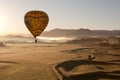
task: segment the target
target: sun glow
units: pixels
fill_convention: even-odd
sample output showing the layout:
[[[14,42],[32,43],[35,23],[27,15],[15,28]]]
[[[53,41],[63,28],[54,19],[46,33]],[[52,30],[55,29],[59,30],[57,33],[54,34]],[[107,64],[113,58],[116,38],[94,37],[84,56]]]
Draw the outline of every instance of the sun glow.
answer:
[[[0,34],[1,34],[5,33],[6,29],[6,27],[7,21],[5,16],[0,14]]]
[[[3,26],[5,22],[4,16],[0,16],[0,26]]]

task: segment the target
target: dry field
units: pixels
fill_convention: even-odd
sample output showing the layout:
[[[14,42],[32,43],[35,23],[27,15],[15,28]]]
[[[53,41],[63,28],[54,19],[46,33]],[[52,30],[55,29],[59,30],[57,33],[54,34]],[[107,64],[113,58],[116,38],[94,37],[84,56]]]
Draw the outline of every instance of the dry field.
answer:
[[[120,80],[120,49],[114,49],[107,47],[103,47],[90,45],[88,46],[86,45],[84,46],[76,44],[7,44],[6,47],[0,47],[0,80],[58,80],[61,75],[62,79],[65,80]],[[96,57],[92,62],[88,60],[88,56],[89,54],[93,54]],[[55,72],[53,69],[54,67],[56,70]],[[56,72],[60,75],[59,77],[56,73]]]
[[[53,65],[55,65],[57,63],[65,61],[75,57],[75,55],[71,54],[66,54],[59,52],[62,50],[66,50],[76,48],[80,47],[79,46],[73,45],[68,45],[50,44],[7,44],[6,47],[0,47],[0,80],[55,80],[57,79],[55,74],[53,70]]]

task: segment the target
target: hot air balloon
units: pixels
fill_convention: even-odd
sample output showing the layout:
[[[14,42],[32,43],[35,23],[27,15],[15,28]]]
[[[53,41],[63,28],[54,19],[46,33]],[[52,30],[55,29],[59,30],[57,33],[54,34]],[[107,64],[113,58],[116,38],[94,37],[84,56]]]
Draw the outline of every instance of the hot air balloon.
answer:
[[[48,24],[49,20],[49,18],[47,14],[43,11],[29,11],[25,14],[24,19],[24,21],[26,26],[30,32],[31,32],[35,39],[35,42],[37,42],[37,38],[36,37],[40,35],[44,30]]]

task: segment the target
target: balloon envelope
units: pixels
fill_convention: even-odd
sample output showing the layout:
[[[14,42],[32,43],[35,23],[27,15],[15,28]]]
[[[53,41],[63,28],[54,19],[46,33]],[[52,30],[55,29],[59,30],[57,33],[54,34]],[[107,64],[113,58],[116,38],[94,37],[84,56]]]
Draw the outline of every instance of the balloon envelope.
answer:
[[[34,37],[39,36],[43,31],[46,27],[49,21],[49,17],[48,16],[45,12],[41,11],[30,11],[26,13],[24,19],[25,24],[28,29],[32,34]]]

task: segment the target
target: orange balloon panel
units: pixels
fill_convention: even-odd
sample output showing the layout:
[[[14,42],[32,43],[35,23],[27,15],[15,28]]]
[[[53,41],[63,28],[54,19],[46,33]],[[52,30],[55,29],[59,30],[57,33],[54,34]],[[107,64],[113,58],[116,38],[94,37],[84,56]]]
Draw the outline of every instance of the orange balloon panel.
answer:
[[[41,11],[31,11],[27,12],[24,18],[24,19],[26,26],[30,32],[31,32],[34,37],[39,36],[43,31],[46,27],[49,21],[49,17],[48,16],[45,12]]]

